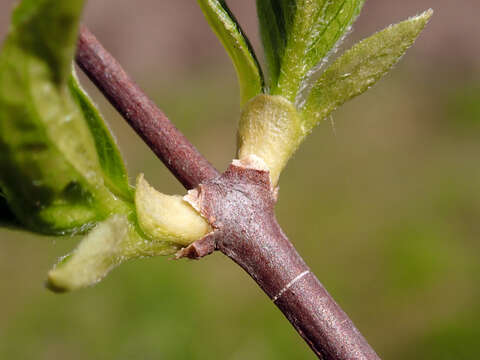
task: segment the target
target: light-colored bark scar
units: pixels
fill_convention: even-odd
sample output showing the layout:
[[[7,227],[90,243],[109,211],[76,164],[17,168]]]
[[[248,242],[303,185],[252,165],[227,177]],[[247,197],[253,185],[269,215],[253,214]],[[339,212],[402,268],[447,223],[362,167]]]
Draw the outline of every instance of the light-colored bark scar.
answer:
[[[290,288],[298,281],[300,280],[310,272],[309,270],[303,272],[297,276],[286,285],[275,297],[273,297],[272,301],[275,302]]]

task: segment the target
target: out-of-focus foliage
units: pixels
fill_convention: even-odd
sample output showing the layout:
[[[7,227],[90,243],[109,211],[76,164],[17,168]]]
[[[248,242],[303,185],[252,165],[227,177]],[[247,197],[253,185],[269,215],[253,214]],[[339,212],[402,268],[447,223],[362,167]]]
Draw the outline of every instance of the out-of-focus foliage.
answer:
[[[126,172],[115,144],[90,101],[70,75],[75,48],[79,19],[83,6],[83,0],[65,2],[24,0],[17,7],[12,17],[12,27],[0,54],[0,183],[10,207],[17,217],[28,229],[42,233],[59,234],[83,231],[109,216],[113,212],[129,212],[128,208],[117,196],[128,198],[129,192]]]
[[[14,216],[8,206],[6,199],[4,195],[1,191],[1,188],[0,191],[0,225],[4,225],[9,224],[15,219]]]

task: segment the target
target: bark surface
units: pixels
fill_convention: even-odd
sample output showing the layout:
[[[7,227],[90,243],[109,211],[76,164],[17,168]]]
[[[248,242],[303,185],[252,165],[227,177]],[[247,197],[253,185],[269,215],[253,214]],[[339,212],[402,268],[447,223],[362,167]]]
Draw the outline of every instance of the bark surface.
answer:
[[[380,359],[349,318],[338,305],[308,267],[283,232],[276,220],[274,211],[276,192],[271,186],[268,171],[252,168],[236,160],[227,171],[219,177],[200,184],[198,188],[190,192],[186,198],[214,226],[214,233],[188,247],[182,255],[195,258],[204,256],[214,250],[219,250],[240,265],[258,284],[289,320],[319,358],[327,360],[340,359]]]
[[[116,60],[103,47],[95,37],[86,27],[82,25],[77,50],[76,61],[79,66],[110,102],[181,183],[188,189],[193,188],[202,182],[219,174],[215,169],[170,121],[167,117],[127,74]]]

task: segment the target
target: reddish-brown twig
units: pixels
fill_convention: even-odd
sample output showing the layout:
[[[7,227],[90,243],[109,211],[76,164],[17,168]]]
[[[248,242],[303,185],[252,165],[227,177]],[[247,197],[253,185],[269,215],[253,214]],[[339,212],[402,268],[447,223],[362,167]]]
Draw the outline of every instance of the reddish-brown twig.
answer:
[[[220,175],[128,76],[115,59],[109,54],[86,28],[82,26],[76,60],[78,64],[113,105],[187,189],[195,189],[189,199],[210,222],[216,231],[187,248],[179,255],[194,258],[205,256],[214,250],[219,250],[236,262],[252,277],[285,315],[319,358],[327,360],[378,360],[379,358],[348,317],[341,309],[307,266],[282,231],[275,218],[274,212],[275,196],[270,185],[268,171],[249,168],[248,164],[234,163],[225,173]]]

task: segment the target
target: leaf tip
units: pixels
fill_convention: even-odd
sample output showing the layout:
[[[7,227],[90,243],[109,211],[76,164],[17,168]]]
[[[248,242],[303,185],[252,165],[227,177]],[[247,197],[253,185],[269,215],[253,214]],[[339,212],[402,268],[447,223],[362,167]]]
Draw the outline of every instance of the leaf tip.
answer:
[[[429,20],[434,13],[434,10],[431,8],[427,9],[426,12],[425,10],[423,14],[424,14]]]
[[[425,27],[430,20],[433,15],[434,11],[431,7],[423,12],[417,15],[410,18],[409,20],[412,22],[417,22],[421,24],[421,28]]]
[[[51,270],[48,274],[47,279],[45,282],[45,287],[49,290],[57,294],[63,294],[71,291],[73,290],[69,288],[67,284],[62,281],[62,279],[59,279],[55,270]]]

